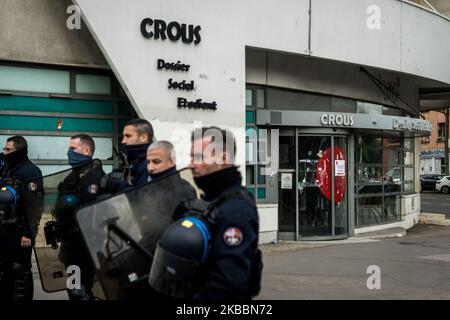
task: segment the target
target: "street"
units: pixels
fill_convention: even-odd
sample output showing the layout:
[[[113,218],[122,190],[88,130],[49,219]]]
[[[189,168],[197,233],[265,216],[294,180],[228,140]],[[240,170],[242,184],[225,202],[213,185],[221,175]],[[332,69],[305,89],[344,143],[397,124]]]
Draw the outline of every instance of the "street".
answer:
[[[299,250],[289,251],[279,253],[275,250],[264,254],[264,271],[262,291],[257,299],[450,299],[450,227],[445,227],[420,224],[408,231],[406,236],[401,238],[362,242]],[[367,268],[372,265],[378,266],[381,271],[381,289],[368,290],[367,280],[371,274],[366,274]]]
[[[323,242],[314,248],[305,248],[312,246],[305,243],[282,243],[275,245],[263,245],[264,267],[262,290],[257,299],[410,299],[450,299],[450,227],[419,224],[407,231],[407,235],[401,238],[376,240],[359,238],[330,242]],[[49,294],[42,291],[37,273],[35,273],[35,299],[66,300],[68,295],[64,292]],[[372,265],[379,266],[381,273],[381,289],[367,289],[367,279],[372,274],[367,274],[367,268]]]
[[[445,214],[447,219],[450,219],[450,194],[445,194],[437,192],[431,191],[425,191],[421,193],[421,212],[430,213],[438,213]]]

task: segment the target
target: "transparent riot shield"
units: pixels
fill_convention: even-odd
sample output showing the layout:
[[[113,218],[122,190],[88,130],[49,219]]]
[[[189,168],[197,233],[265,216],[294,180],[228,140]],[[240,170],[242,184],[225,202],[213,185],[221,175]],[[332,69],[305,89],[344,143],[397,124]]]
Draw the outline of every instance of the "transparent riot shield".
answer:
[[[37,233],[34,249],[36,261],[43,290],[50,293],[65,290],[67,289],[68,271],[67,261],[63,256],[68,254],[64,252],[64,238],[67,227],[62,221],[55,216],[55,208],[58,197],[58,185],[64,181],[77,167],[62,171],[43,177],[44,191],[44,209]],[[94,281],[94,287],[92,290],[95,296],[101,298],[104,296],[98,281]],[[80,235],[80,245],[84,245]]]
[[[194,185],[190,170],[184,169],[167,176],[159,178],[145,185],[108,198],[80,208],[76,213],[76,218],[96,269],[98,278],[108,299],[127,299],[131,297],[142,297],[139,290],[146,286],[153,256],[158,241],[167,227],[173,222],[173,215],[183,202],[197,198],[198,191]]]
[[[45,232],[49,229],[45,227],[55,222],[55,219],[53,213],[58,194],[58,185],[73,171],[70,169],[47,176],[43,176],[44,188],[44,211],[40,222],[35,245],[34,250],[43,290],[47,292],[54,292],[64,290],[66,289],[66,283],[67,279],[66,268],[59,258],[60,248],[57,239],[51,240],[46,238]]]

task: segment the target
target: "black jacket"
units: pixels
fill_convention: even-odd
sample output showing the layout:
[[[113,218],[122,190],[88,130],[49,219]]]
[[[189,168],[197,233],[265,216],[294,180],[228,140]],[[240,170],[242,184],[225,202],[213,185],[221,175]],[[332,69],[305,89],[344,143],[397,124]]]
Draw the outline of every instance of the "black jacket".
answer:
[[[255,205],[250,197],[238,196],[239,192],[247,192],[241,187],[242,179],[237,167],[232,167],[195,180],[205,194],[204,200],[215,201],[225,194],[231,194],[217,205],[218,214],[215,220],[215,226],[212,238],[211,250],[209,255],[207,277],[205,286],[195,295],[194,299],[203,300],[251,300],[251,285],[255,254],[258,246],[259,216]]]
[[[42,174],[40,169],[27,158],[14,166],[6,166],[4,169],[3,179],[16,179],[20,182],[17,190],[19,194],[18,213],[19,217],[18,230],[25,237],[32,239],[33,244],[36,237],[40,220],[41,219],[44,207],[43,198],[44,190]]]

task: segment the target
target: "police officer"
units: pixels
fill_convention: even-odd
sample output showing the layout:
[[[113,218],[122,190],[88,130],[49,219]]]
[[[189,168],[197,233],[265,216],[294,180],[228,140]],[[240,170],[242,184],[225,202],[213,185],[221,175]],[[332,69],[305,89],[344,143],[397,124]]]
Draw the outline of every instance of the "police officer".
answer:
[[[79,266],[81,273],[81,289],[68,289],[69,298],[72,300],[88,300],[92,298],[91,288],[92,288],[95,271],[89,258],[82,239],[81,234],[76,226],[73,214],[77,207],[95,200],[99,191],[101,178],[104,175],[100,160],[91,160],[95,150],[95,144],[93,140],[89,135],[83,134],[78,134],[70,138],[68,154],[68,162],[74,168],[71,172],[58,187],[58,199],[56,203],[54,213],[57,223],[60,227],[63,234],[59,257],[66,267],[72,265]]]
[[[152,180],[172,174],[176,172],[176,157],[175,153],[174,146],[168,141],[161,140],[153,143],[148,147],[147,154],[147,170],[149,177],[148,181],[150,182]]]
[[[157,179],[167,179],[159,185],[163,188],[170,183],[170,185],[175,186],[177,191],[169,196],[174,209],[171,216],[167,216],[159,222],[160,227],[158,232],[152,231],[152,237],[158,238],[162,235],[162,231],[175,219],[184,213],[185,208],[184,204],[189,201],[197,198],[197,194],[194,188],[186,181],[181,178],[180,174],[176,169],[176,156],[174,146],[168,141],[163,140],[152,143],[149,147],[147,153],[147,168],[149,176],[149,182],[151,183]],[[155,249],[154,244],[149,249],[152,254]],[[156,240],[152,242],[156,245]]]
[[[257,210],[253,200],[242,186],[242,176],[234,164],[236,148],[234,136],[230,131],[214,127],[195,129],[192,135],[191,158],[190,166],[196,184],[204,193],[204,200],[216,203],[217,215],[214,219],[214,229],[211,235],[211,247],[208,258],[205,285],[195,294],[194,299],[203,300],[249,300],[258,290],[262,265],[258,249],[258,240],[259,220]]]
[[[115,191],[122,191],[131,185],[132,186],[140,186],[148,182],[147,163],[146,155],[149,145],[152,143],[154,134],[152,125],[146,119],[132,119],[125,124],[123,131],[123,136],[122,145],[125,150],[126,155],[131,177],[130,181],[122,181]]]
[[[5,165],[2,170],[0,193],[0,297],[8,299],[23,300],[32,300],[34,291],[33,278],[31,270],[32,265],[31,261],[32,247],[35,243],[38,226],[43,212],[43,185],[42,174],[39,168],[28,159],[28,147],[27,142],[21,135],[8,138],[4,149],[4,157]]]

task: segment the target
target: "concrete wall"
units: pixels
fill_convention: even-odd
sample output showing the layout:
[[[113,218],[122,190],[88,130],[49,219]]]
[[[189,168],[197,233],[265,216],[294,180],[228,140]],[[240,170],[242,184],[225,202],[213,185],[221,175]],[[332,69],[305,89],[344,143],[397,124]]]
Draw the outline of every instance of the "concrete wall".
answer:
[[[394,106],[393,102],[387,99],[375,84],[370,80],[366,74],[360,71],[359,65],[325,60],[297,55],[263,51],[249,48],[246,52],[246,82],[249,83],[301,90],[351,98],[381,104]],[[368,70],[378,78],[398,89],[401,97],[418,112],[418,86],[408,77],[401,74],[372,68]],[[409,112],[412,111],[401,101],[397,99],[396,104]]]
[[[101,52],[84,24],[81,25],[81,30],[69,30],[66,26],[66,21],[69,16],[66,12],[68,6],[72,5],[72,1],[68,0],[0,0],[0,60],[7,60],[40,63],[59,64],[92,67],[109,68]]]

